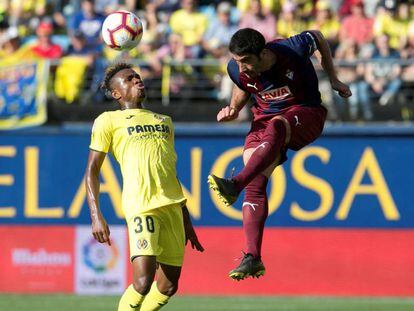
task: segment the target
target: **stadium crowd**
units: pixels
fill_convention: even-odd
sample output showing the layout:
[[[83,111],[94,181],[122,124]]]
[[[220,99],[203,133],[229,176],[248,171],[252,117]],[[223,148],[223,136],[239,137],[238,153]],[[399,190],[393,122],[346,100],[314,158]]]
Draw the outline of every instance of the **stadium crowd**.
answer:
[[[238,0],[234,3],[202,0],[142,0],[0,0],[0,66],[17,59],[42,58],[51,59],[52,63],[49,87],[55,97],[66,103],[75,103],[86,90],[95,102],[100,100],[99,84],[107,63],[122,57],[137,63],[147,84],[173,72],[172,78],[168,80],[168,92],[177,95],[188,82],[203,75],[214,87],[215,100],[226,102],[230,98],[232,85],[226,73],[226,65],[230,56],[227,48],[231,35],[239,28],[250,27],[261,31],[267,40],[294,35],[308,29],[319,29],[329,41],[334,56],[339,66],[338,73],[340,79],[350,85],[353,96],[345,101],[332,93],[325,77],[320,76],[320,87],[324,102],[330,110],[329,119],[334,121],[363,120],[412,120],[414,116],[413,96],[414,86],[414,1],[382,0]],[[134,50],[127,52],[117,52],[105,46],[100,36],[101,26],[106,15],[120,8],[135,12],[143,21],[145,30],[142,41]],[[208,61],[216,66],[205,66]]]

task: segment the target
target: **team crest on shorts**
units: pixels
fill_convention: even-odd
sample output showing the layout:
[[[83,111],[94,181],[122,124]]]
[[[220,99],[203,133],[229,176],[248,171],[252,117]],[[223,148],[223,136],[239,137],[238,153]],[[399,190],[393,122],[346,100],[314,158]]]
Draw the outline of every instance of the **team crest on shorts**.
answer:
[[[145,239],[139,239],[137,242],[137,248],[140,249],[145,249],[147,248],[149,244],[147,240]]]

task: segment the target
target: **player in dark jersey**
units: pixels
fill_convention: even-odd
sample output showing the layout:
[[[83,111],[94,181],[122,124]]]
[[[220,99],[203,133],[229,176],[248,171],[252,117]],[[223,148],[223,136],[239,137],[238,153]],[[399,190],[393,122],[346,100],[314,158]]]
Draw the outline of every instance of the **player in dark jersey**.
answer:
[[[268,215],[268,206],[266,190],[268,179],[275,168],[287,160],[286,153],[287,149],[298,150],[309,144],[319,137],[323,129],[327,110],[321,103],[321,96],[318,89],[318,80],[310,58],[318,49],[322,67],[329,77],[332,88],[345,98],[351,96],[350,88],[337,78],[328,44],[320,32],[312,30],[303,32],[287,39],[279,39],[266,43],[262,33],[247,27],[236,32],[231,39],[229,47],[232,57],[228,64],[228,73],[235,84],[230,105],[222,109],[217,116],[218,123],[237,119],[239,112],[252,96],[253,100],[252,110],[254,117],[250,130],[245,141],[243,156],[245,166],[240,173],[228,180],[212,175],[207,176],[210,186],[225,204],[230,205],[236,201],[241,191],[245,188],[245,195],[243,203],[243,226],[247,243],[247,252],[238,267],[228,273],[231,278],[240,280],[250,276],[258,277],[264,274],[265,268],[261,259],[261,246],[265,221]]]

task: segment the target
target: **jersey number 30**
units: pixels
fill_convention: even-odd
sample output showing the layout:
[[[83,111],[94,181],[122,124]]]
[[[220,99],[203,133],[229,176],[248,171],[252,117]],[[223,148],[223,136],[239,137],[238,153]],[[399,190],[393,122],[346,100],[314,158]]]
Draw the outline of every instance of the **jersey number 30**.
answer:
[[[145,216],[145,222],[147,231],[151,233],[154,233],[155,229],[154,225],[154,221],[152,217],[150,216]],[[135,233],[140,233],[144,230],[143,225],[143,219],[139,216],[138,216],[134,218],[134,223],[135,221],[136,225]]]

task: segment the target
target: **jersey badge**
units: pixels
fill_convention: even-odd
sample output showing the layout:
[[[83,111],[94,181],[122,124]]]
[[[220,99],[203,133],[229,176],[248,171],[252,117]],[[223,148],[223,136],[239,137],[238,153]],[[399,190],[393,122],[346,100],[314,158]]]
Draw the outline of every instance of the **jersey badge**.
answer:
[[[286,73],[286,77],[287,77],[291,80],[293,80],[294,72],[289,69],[288,69]]]
[[[154,116],[153,114],[154,118],[163,122],[166,120],[166,117],[158,115],[159,114],[154,114]]]

